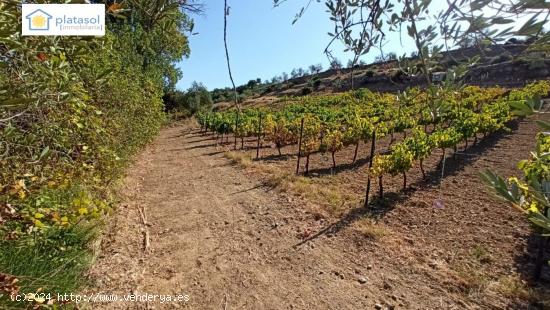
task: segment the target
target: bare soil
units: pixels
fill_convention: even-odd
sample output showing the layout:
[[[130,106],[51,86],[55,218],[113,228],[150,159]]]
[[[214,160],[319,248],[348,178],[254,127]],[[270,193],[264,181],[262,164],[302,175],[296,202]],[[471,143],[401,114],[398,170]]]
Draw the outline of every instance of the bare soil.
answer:
[[[478,309],[512,309],[543,308],[550,298],[548,277],[537,285],[530,283],[534,253],[530,226],[520,214],[492,196],[478,178],[478,172],[489,167],[504,176],[517,174],[516,162],[529,156],[537,129],[533,119],[511,123],[511,133],[503,132],[479,141],[454,159],[450,155],[445,161],[443,178],[438,153],[425,162],[427,176],[425,180],[417,167],[408,174],[408,187],[403,191],[401,177],[385,178],[385,197],[374,201],[369,209],[362,208],[369,151],[366,145],[361,146],[357,162],[352,165],[353,147],[337,153],[337,168],[333,170],[330,154],[312,154],[308,179],[312,184],[338,191],[341,200],[316,201],[303,195],[266,186],[269,175],[234,165],[224,155],[234,144],[219,145],[213,135],[205,135],[189,124],[181,124],[164,129],[156,140],[138,156],[120,191],[123,198],[101,245],[101,253],[89,275],[93,282],[89,292],[169,294],[186,294],[191,297],[188,303],[116,303],[92,304],[93,309]],[[296,166],[295,145],[284,148],[282,157],[265,142],[260,151],[261,158],[253,163],[292,173]],[[255,157],[255,141],[249,138],[242,153]],[[147,252],[144,248],[144,230],[149,232],[150,246]],[[143,224],[138,208],[145,209],[148,226]],[[444,202],[444,208],[433,208],[436,198]],[[390,142],[386,139],[376,147],[383,150]],[[379,191],[374,181],[372,198]]]

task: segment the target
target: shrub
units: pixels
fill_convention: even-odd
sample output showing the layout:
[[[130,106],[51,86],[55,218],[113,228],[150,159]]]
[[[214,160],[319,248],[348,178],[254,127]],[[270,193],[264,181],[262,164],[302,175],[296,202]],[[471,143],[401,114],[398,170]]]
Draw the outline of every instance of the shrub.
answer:
[[[405,73],[401,70],[397,69],[396,70],[392,70],[391,75],[392,80],[396,81],[400,81],[401,80],[405,77]]]
[[[320,77],[316,76],[312,78],[308,81],[308,87],[315,89],[318,89],[320,87],[321,83]]]
[[[82,39],[68,37],[62,39],[47,37],[21,38],[21,1],[3,0],[0,4],[0,27],[2,34],[0,49],[10,51],[0,56],[0,235],[0,270],[22,278],[22,292],[36,292],[38,284],[46,290],[67,288],[74,292],[89,261],[88,242],[93,235],[90,228],[99,225],[98,219],[107,214],[111,187],[119,177],[132,155],[155,136],[166,119],[163,102],[164,90],[173,90],[175,82],[180,74],[174,64],[189,52],[186,38],[182,31],[190,28],[190,22],[178,7],[167,8],[164,17],[152,22],[145,16],[138,16],[131,4],[124,4],[127,17],[132,12],[133,19],[109,16],[106,36],[99,38]],[[0,301],[0,308],[14,308],[6,305],[5,296]]]
[[[308,95],[312,93],[312,89],[311,88],[306,86],[307,87],[302,88],[301,93],[302,96],[304,96]]]
[[[191,87],[188,90],[184,97],[184,107],[188,110],[193,114],[203,109],[211,109],[213,102],[211,95],[208,91],[205,86],[200,83],[193,82]]]
[[[180,111],[186,109],[185,102],[185,95],[182,91],[176,90],[175,91],[171,91],[164,94],[163,98],[164,110],[165,112]]]

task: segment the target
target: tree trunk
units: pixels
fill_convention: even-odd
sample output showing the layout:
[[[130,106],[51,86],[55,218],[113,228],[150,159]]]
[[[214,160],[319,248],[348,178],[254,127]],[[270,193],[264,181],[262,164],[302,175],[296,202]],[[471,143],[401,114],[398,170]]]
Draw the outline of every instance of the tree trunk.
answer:
[[[403,172],[403,190],[406,190],[407,186],[407,177],[406,172]]]
[[[308,154],[306,155],[306,159],[305,174],[308,175],[309,173],[309,164],[310,154]]]
[[[278,155],[281,156],[282,155],[281,150],[281,145],[280,144],[276,144],[278,152]]]
[[[423,162],[422,158],[419,162],[420,169],[422,174],[423,179],[427,178],[426,177],[425,171],[423,166]]]
[[[476,133],[474,136],[473,146],[476,146],[478,141],[478,138]]]
[[[378,177],[379,185],[379,198],[382,199],[383,199],[384,192],[383,187],[383,177],[381,176]]]
[[[241,149],[244,149],[244,137],[245,136],[241,137]]]
[[[467,150],[468,146],[468,140],[466,137],[465,141],[464,152]]]
[[[337,168],[336,167],[335,156],[335,152],[331,152],[333,165],[333,169]]]

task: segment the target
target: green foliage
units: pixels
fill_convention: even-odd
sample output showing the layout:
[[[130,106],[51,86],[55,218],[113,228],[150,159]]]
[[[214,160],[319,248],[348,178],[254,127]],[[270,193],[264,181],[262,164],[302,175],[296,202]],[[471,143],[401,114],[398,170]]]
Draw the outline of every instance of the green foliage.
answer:
[[[543,121],[537,121],[542,130],[537,136],[537,141],[536,150],[531,153],[531,158],[519,162],[518,167],[523,173],[522,179],[515,177],[510,177],[507,181],[489,170],[482,173],[481,176],[485,183],[494,190],[497,195],[507,201],[513,206],[525,214],[528,218],[542,234],[550,236],[550,199],[549,195],[550,191],[550,137],[548,133],[550,129],[550,123]],[[514,100],[511,105],[514,110],[512,112],[517,115],[524,116],[531,115],[538,112],[536,108],[540,108],[540,98],[545,97],[550,93],[550,83],[547,81],[540,81],[528,85],[524,88],[520,90],[513,90],[510,94],[510,98]]]
[[[2,271],[29,278],[23,285],[31,291],[38,282],[44,289],[57,288],[52,283],[74,288],[88,260],[87,243],[89,239],[86,227],[94,226],[109,211],[108,192],[132,155],[157,134],[165,119],[162,97],[164,92],[172,89],[180,74],[174,63],[189,53],[185,31],[193,25],[180,9],[180,2],[173,0],[124,2],[108,8],[106,36],[101,38],[51,37],[21,37],[20,1],[6,0],[0,3],[0,164],[0,267]]]
[[[306,156],[319,150],[335,153],[347,146],[370,141],[376,131],[376,138],[380,139],[389,134],[412,131],[411,135],[400,142],[392,146],[387,154],[375,156],[371,173],[377,177],[386,174],[395,175],[407,172],[415,162],[420,162],[422,170],[422,161],[435,150],[453,148],[466,139],[475,137],[479,134],[489,134],[506,127],[506,123],[513,118],[511,107],[518,104],[517,98],[526,98],[526,94],[542,97],[548,93],[545,80],[527,85],[524,89],[513,90],[507,97],[505,88],[481,88],[472,86],[456,89],[447,86],[433,87],[426,91],[411,89],[397,96],[389,94],[378,94],[365,90],[354,91],[336,95],[303,97],[277,111],[261,111],[254,109],[246,109],[240,116],[238,126],[234,127],[236,111],[231,110],[224,112],[199,114],[198,120],[202,125],[221,134],[236,132],[238,137],[258,135],[255,129],[260,113],[264,120],[264,129],[263,133],[268,141],[272,142],[279,148],[299,141],[301,119],[304,118],[304,126],[301,153]],[[522,100],[527,110],[532,111],[532,100]],[[421,125],[434,125],[434,131],[428,134]],[[425,103],[429,99],[433,101],[429,104]]]
[[[259,95],[267,91],[274,90],[269,86],[274,86],[268,82],[262,83],[261,79],[257,78],[256,80],[251,80],[247,83],[236,87],[237,92],[240,102],[244,101],[245,99]],[[223,102],[234,102],[234,90],[231,88],[217,88],[211,91],[211,96],[214,103]]]
[[[51,298],[57,298],[57,293],[66,294],[78,292],[80,286],[86,284],[86,278],[82,276],[87,270],[93,258],[93,254],[88,245],[97,235],[97,227],[80,225],[65,229],[59,229],[49,230],[46,235],[34,238],[29,238],[6,241],[0,241],[0,269],[4,273],[18,276],[20,281],[16,284],[21,287],[21,293],[33,293],[51,294]],[[3,309],[29,309],[29,303],[11,301],[6,293],[0,299],[0,304]],[[42,308],[46,300],[32,303],[38,308]],[[71,308],[71,305],[66,305],[62,308]]]
[[[185,93],[179,90],[176,90],[165,93],[163,97],[164,110],[168,112],[173,111],[180,111],[187,110],[185,99]]]
[[[211,95],[208,91],[205,86],[197,82],[193,82],[191,87],[187,91],[184,96],[183,101],[183,108],[189,111],[193,114],[201,110],[209,110],[212,108],[213,102]]]

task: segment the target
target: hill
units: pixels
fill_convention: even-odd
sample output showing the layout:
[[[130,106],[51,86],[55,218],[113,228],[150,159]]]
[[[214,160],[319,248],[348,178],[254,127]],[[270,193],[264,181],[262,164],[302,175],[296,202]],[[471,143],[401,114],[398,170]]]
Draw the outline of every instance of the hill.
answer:
[[[408,76],[399,69],[398,61],[395,59],[386,61],[364,65],[357,65],[352,68],[331,69],[315,74],[311,74],[288,79],[279,83],[263,83],[259,80],[252,80],[247,84],[237,87],[237,92],[244,105],[250,105],[263,104],[276,101],[278,97],[343,92],[351,89],[351,77],[353,73],[354,88],[366,88],[372,91],[389,92],[402,91],[409,87],[417,86],[421,87],[425,86],[425,79],[419,74]],[[550,58],[545,53],[530,49],[530,43],[512,39],[506,44],[490,46],[482,50],[476,47],[462,48],[442,53],[439,65],[434,72],[443,72],[455,65],[466,62],[475,57],[479,57],[479,61],[469,72],[465,79],[466,84],[484,86],[521,87],[532,81],[550,78]],[[215,101],[220,108],[231,105],[232,89],[217,89],[212,92]],[[416,58],[412,57],[406,60],[415,65],[420,61]],[[220,92],[225,92],[225,97],[219,97]]]

